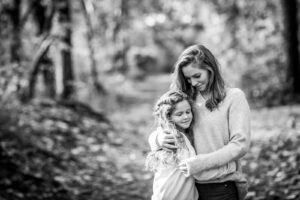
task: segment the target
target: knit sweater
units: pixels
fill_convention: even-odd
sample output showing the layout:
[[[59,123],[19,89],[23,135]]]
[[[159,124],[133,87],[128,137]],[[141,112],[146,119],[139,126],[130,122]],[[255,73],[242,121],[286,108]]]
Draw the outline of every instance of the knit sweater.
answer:
[[[231,162],[236,162],[240,172],[240,166],[239,161],[248,151],[250,143],[250,109],[244,94],[239,88],[228,88],[226,92],[226,98],[219,104],[218,108],[212,111],[208,110],[205,106],[205,99],[200,95],[197,96],[194,114],[195,122],[193,127],[194,139],[194,145],[197,155],[197,156],[184,160],[186,161],[189,173],[193,175],[197,180],[197,175],[206,170],[222,166],[227,165]],[[213,179],[207,182],[221,182],[229,180],[234,180],[235,175],[231,173],[227,177],[220,179]]]

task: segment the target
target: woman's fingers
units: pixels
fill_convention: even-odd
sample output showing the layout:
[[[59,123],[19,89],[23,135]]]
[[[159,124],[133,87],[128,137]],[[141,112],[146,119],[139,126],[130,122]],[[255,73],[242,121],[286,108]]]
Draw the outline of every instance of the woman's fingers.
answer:
[[[187,168],[181,167],[179,167],[179,170],[184,173],[187,173]]]
[[[183,167],[181,168],[187,167],[185,162],[180,162],[178,165],[178,167]]]
[[[175,142],[172,140],[174,140],[173,136],[165,133],[160,133],[162,134],[158,134],[156,140],[157,138],[157,143],[161,146],[163,146],[164,143],[168,143]]]
[[[172,143],[175,143],[175,139],[173,138],[165,138],[164,141],[164,143],[170,143],[168,144]]]
[[[168,148],[162,147],[163,150],[170,152],[174,151],[173,150]]]
[[[181,162],[178,166],[180,171],[181,171],[185,173],[187,173],[187,167],[186,163]]]
[[[171,138],[164,138],[162,145],[163,147],[168,148],[172,150],[177,148],[177,146],[175,144],[175,140],[172,136]]]
[[[170,151],[171,151],[177,148],[175,144],[175,140],[173,136],[171,135],[165,134],[161,134],[159,138],[157,138],[161,141],[158,143],[160,143],[162,148],[167,149]]]
[[[168,140],[173,139],[174,141],[174,136],[169,134],[165,134],[163,138],[168,139]]]
[[[163,132],[168,135],[172,134],[170,133],[172,132],[168,130],[164,130]]]
[[[167,148],[173,150],[173,149],[177,149],[177,146],[174,144],[165,143],[161,146],[163,146],[163,148]]]
[[[158,134],[157,138],[157,142],[159,145],[160,146],[164,149],[168,151],[174,151],[172,150],[177,149],[177,146],[175,144],[175,140],[174,136],[170,134],[166,131],[162,132],[164,133]]]

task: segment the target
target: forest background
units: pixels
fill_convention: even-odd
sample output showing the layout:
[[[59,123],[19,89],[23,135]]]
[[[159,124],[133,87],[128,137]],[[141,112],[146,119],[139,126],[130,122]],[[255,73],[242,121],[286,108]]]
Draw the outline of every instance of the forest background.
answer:
[[[144,160],[148,150],[147,137],[154,128],[152,110],[155,100],[168,89],[172,70],[177,57],[184,48],[195,43],[201,43],[208,47],[218,59],[226,82],[233,87],[240,87],[246,94],[252,109],[252,139],[250,151],[243,160],[243,167],[249,181],[250,187],[247,199],[266,199],[270,200],[293,199],[300,199],[300,120],[300,105],[299,24],[299,1],[295,0],[175,0],[169,1],[155,0],[0,0],[0,7],[0,199],[8,200],[31,199],[101,200],[108,199],[151,199],[153,174],[144,169]]]

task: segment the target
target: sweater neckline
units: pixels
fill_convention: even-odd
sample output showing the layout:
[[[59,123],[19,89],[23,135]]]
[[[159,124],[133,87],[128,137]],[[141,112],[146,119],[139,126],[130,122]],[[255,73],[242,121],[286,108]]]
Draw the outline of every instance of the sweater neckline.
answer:
[[[196,103],[200,106],[204,104],[205,104],[206,100],[205,99],[201,94],[202,93],[198,93],[196,99]]]

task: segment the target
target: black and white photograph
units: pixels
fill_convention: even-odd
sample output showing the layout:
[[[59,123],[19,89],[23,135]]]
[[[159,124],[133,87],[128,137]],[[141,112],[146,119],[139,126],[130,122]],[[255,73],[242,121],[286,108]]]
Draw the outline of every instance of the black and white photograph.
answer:
[[[300,200],[300,30],[300,0],[67,0],[0,0],[0,200]]]

